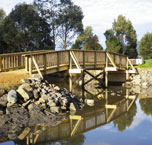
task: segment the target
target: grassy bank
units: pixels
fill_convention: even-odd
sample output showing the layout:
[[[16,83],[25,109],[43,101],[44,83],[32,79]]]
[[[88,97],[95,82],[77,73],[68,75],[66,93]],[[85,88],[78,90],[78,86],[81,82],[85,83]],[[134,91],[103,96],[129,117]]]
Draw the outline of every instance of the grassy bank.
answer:
[[[149,60],[145,60],[145,63],[134,67],[139,68],[152,68],[152,59],[147,59]]]

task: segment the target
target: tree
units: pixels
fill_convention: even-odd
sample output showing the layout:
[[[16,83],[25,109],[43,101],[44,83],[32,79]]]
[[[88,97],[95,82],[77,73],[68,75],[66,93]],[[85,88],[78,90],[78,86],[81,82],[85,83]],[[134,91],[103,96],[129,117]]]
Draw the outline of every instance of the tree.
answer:
[[[61,8],[59,13],[58,24],[60,25],[59,30],[60,28],[59,33],[60,31],[59,36],[59,37],[61,40],[62,45],[65,50],[70,44],[71,46],[71,41],[74,37],[75,35],[80,34],[83,30],[83,23],[82,25],[83,14],[81,8],[78,6],[73,4],[73,3],[69,5],[63,8],[63,9]]]
[[[73,44],[72,49],[77,49],[92,50],[102,50],[103,48],[99,43],[99,41],[97,35],[94,35],[92,31],[94,31],[91,29],[93,28],[89,26],[85,28],[85,29],[77,38],[74,45]]]
[[[124,130],[132,124],[134,116],[135,116],[137,111],[137,107],[135,103],[134,103],[128,112],[127,112],[118,118],[113,121],[114,126],[115,126],[116,128],[117,126],[119,131],[123,131]]]
[[[137,55],[136,44],[137,39],[136,32],[134,29],[132,24],[130,20],[126,20],[125,16],[119,15],[117,20],[114,20],[112,27],[112,29],[107,30],[104,34],[106,38],[106,43],[108,52],[109,51],[114,52],[122,54],[127,55],[131,58],[136,58],[138,54]]]
[[[14,10],[4,19],[3,37],[3,41],[4,41],[6,45],[4,46],[6,47],[5,52],[12,52],[27,51],[31,50],[50,49],[54,49],[53,46],[52,40],[50,36],[50,28],[46,21],[42,18],[39,15],[35,9],[33,5],[28,5],[24,3],[21,4],[17,5],[16,5]]]
[[[58,34],[58,29],[59,25],[57,24],[58,14],[59,9],[58,11],[59,3],[61,2],[54,0],[44,0],[46,1],[40,0],[34,0],[34,3],[33,3],[36,8],[38,13],[39,13],[40,17],[41,17],[49,24],[50,28],[51,32],[50,30],[50,35],[52,38],[54,46],[54,48],[56,47],[56,43]]]
[[[5,45],[6,45],[4,41],[3,40],[3,34],[4,28],[3,30],[4,26],[4,19],[6,15],[4,10],[2,9],[0,9],[0,54],[1,52],[2,54],[5,49]]]
[[[144,35],[140,42],[139,47],[140,51],[140,55],[144,57],[144,59],[152,59],[152,33],[148,33]]]
[[[6,15],[5,11],[2,9],[0,9],[0,20],[4,19],[4,18]]]
[[[34,4],[36,5],[39,12],[47,21],[50,25],[51,30],[52,28],[51,34],[53,41],[55,45],[61,43],[61,47],[65,49],[70,45],[71,45],[71,41],[75,36],[81,32],[82,32],[83,28],[82,20],[83,18],[83,13],[80,7],[76,5],[70,0],[57,0],[59,1],[53,0],[44,0],[46,1],[40,0],[35,0]]]
[[[106,38],[106,41],[107,51],[111,52],[116,53],[122,54],[123,47],[121,43],[114,34],[113,30],[112,29],[108,29],[110,30],[107,30],[104,34]]]

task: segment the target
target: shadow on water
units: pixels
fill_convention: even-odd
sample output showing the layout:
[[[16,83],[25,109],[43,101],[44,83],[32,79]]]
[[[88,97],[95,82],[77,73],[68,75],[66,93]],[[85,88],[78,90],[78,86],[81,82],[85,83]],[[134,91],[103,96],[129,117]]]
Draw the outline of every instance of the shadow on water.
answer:
[[[45,145],[54,145],[58,144],[63,145],[83,145],[86,138],[85,134],[90,131],[105,125],[108,124],[113,123],[114,127],[120,131],[124,131],[130,126],[131,126],[135,116],[136,116],[137,110],[136,100],[139,96],[132,91],[132,90],[120,87],[110,87],[107,89],[96,87],[89,89],[82,90],[80,86],[75,83],[73,86],[73,92],[79,96],[85,99],[94,99],[94,105],[88,106],[90,105],[85,105],[84,109],[76,112],[72,113],[65,117],[64,121],[57,125],[39,124],[31,128],[29,127],[25,128],[18,136],[18,139],[13,141],[17,145],[21,145],[26,144],[28,145],[32,144]],[[146,100],[145,99],[139,101],[141,108],[145,113],[145,114],[152,115],[152,99]],[[68,81],[64,81],[62,85],[61,80],[58,82],[53,82],[61,87],[68,87]]]

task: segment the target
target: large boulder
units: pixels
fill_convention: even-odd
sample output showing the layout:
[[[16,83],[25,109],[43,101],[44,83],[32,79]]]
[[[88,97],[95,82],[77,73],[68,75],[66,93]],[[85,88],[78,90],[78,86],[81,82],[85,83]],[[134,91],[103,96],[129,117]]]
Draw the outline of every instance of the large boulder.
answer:
[[[8,103],[15,104],[17,102],[18,96],[16,91],[14,90],[12,90],[8,92],[7,99]]]
[[[56,106],[55,107],[51,107],[50,110],[52,113],[60,113],[61,110],[60,107]]]
[[[25,101],[29,100],[29,99],[33,98],[34,95],[33,94],[31,86],[29,84],[25,83],[26,84],[23,84],[19,87],[17,91],[21,96],[24,100]]]

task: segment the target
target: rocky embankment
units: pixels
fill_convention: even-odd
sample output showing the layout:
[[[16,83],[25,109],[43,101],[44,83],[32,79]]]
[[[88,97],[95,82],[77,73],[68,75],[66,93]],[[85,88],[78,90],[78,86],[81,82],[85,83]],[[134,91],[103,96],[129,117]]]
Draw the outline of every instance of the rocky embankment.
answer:
[[[83,108],[84,106],[83,102],[76,97],[77,96],[73,94],[66,89],[61,89],[53,84],[49,84],[48,82],[44,80],[34,79],[25,79],[23,84],[19,86],[16,90],[11,90],[7,93],[4,89],[0,89],[0,139],[2,134],[4,136],[10,135],[12,140],[12,132],[13,130],[13,134],[21,131],[21,129],[27,126],[32,126],[36,124],[43,123],[48,123],[61,121],[64,113],[66,113],[70,111],[76,111]]]
[[[138,74],[134,75],[136,74],[132,74],[130,77],[130,80],[126,83],[127,85],[133,87],[140,86],[142,88],[147,88],[151,86],[152,86],[152,69],[138,69]]]
[[[129,81],[128,81],[125,83],[123,85],[131,89],[132,91],[133,92],[140,95],[138,96],[141,98],[152,98],[152,69],[138,69],[138,74],[134,75],[136,74],[132,74],[130,77]]]

